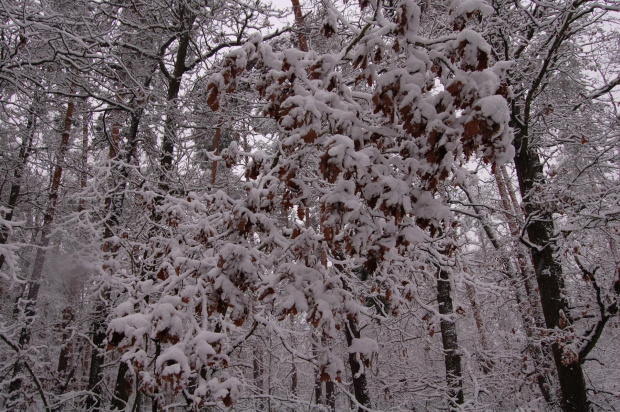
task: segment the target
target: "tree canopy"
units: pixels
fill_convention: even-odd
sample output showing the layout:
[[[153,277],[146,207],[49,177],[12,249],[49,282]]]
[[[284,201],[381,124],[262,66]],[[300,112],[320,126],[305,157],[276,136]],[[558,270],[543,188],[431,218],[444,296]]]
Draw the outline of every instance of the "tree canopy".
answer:
[[[618,21],[620,2],[582,0],[557,2],[362,0],[356,3],[324,0],[274,6],[262,1],[55,1],[3,1],[0,6],[0,307],[0,410],[17,411],[380,410],[505,410],[612,411],[620,407],[618,309],[620,294],[620,185]]]

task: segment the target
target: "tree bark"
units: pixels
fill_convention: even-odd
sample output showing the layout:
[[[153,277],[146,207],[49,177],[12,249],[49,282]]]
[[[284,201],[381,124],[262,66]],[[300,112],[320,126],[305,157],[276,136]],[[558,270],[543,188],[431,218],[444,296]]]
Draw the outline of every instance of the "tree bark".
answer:
[[[72,355],[73,349],[70,341],[71,333],[68,326],[74,318],[73,306],[69,305],[63,309],[61,326],[62,330],[62,339],[61,337],[62,347],[59,356],[59,358],[57,370],[61,379],[65,376],[69,369],[69,365]]]
[[[26,319],[26,323],[22,328],[20,333],[19,346],[22,349],[26,348],[30,342],[32,333],[31,326],[34,321],[36,305],[40,288],[43,268],[46,258],[47,248],[50,244],[52,227],[57,204],[59,190],[62,176],[64,159],[68,148],[75,103],[69,100],[64,118],[63,131],[61,135],[60,144],[56,158],[56,164],[53,169],[47,207],[45,212],[41,234],[30,279],[24,292],[26,295],[26,300],[24,312]],[[18,361],[14,367],[14,377],[9,386],[9,395],[11,400],[7,405],[8,409],[11,409],[11,401],[16,401],[22,384],[21,369],[21,363]]]
[[[330,411],[334,412],[336,409],[335,396],[335,384],[332,380],[328,380],[325,384],[325,393],[326,391],[325,397],[326,405]]]
[[[262,349],[258,344],[254,344],[253,363],[253,377],[254,383],[257,389],[260,394],[264,393],[264,384],[263,380],[264,376],[264,370],[263,353]],[[256,405],[257,410],[264,410],[264,403],[261,398]]]
[[[483,321],[479,311],[477,302],[476,301],[476,296],[474,288],[470,284],[466,284],[466,289],[467,295],[471,305],[473,314],[478,332],[480,336],[481,343],[483,350],[487,350],[488,348],[484,331]]]
[[[537,374],[536,378],[540,390],[545,400],[549,403],[553,402],[551,379],[549,375],[552,373],[545,360],[545,352],[541,345],[536,344],[536,339],[534,339],[538,325],[533,319],[536,319],[523,311],[527,304],[519,284],[517,270],[510,259],[505,256],[501,256],[500,261],[504,267],[512,285],[521,317],[528,341],[528,346]],[[483,229],[493,247],[496,251],[501,252],[501,244],[498,236],[483,217],[481,208],[478,206],[471,194],[465,187],[461,187],[479,218]]]
[[[128,400],[132,392],[131,378],[131,374],[129,372],[129,368],[126,362],[121,361],[119,367],[114,392],[114,396],[112,400],[110,410],[115,411],[113,410],[124,411]]]
[[[521,128],[515,137],[515,144],[517,151],[515,162],[520,191],[524,202],[525,215],[527,223],[526,231],[530,248],[544,316],[547,328],[552,330],[556,329],[563,330],[571,324],[568,302],[563,292],[564,282],[561,264],[554,255],[556,248],[556,242],[553,236],[554,232],[554,225],[551,213],[544,209],[537,207],[532,198],[539,187],[544,184],[542,163],[538,154],[535,150],[528,146],[528,138],[527,129]],[[559,378],[562,395],[562,407],[565,412],[581,412],[590,410],[587,398],[586,385],[581,363],[577,361],[565,361],[563,347],[559,342],[554,342],[551,346]]]
[[[136,156],[139,126],[143,111],[141,107],[132,112],[126,150],[124,150],[124,163],[120,169],[120,173],[115,173],[121,181],[113,183],[113,187],[119,188],[116,192],[107,197],[105,201],[108,215],[105,225],[104,234],[104,253],[116,254],[116,246],[111,245],[105,240],[111,238],[114,234],[114,230],[118,225],[124,202],[125,190],[128,180],[131,165]],[[109,288],[105,286],[93,312],[94,321],[92,330],[93,342],[96,346],[91,353],[91,365],[89,375],[89,387],[98,398],[90,397],[86,406],[100,408],[99,394],[101,394],[99,384],[102,378],[102,368],[105,350],[103,343],[106,337],[106,322],[109,311],[107,305],[110,292]],[[131,381],[132,375],[127,373],[128,366],[122,361],[119,367],[112,406],[120,410],[120,404],[125,405],[131,393]],[[120,140],[120,125],[116,122],[113,127],[108,157],[111,163],[121,154],[119,150]]]
[[[89,146],[88,131],[89,120],[90,116],[89,113],[85,112],[82,119],[82,152],[80,180],[80,187],[83,191],[86,187],[88,174],[87,171]],[[78,208],[78,212],[82,212],[84,210],[85,202],[84,198],[80,198]]]
[[[182,23],[180,38],[172,74],[165,72],[168,81],[167,102],[168,106],[164,126],[164,132],[162,144],[162,151],[160,161],[161,173],[159,185],[162,192],[167,193],[170,189],[168,174],[172,168],[174,148],[174,144],[176,137],[177,117],[175,111],[183,74],[187,71],[186,63],[186,59],[191,39],[191,28],[196,17],[184,7],[180,9],[180,16]],[[185,12],[190,14],[185,20],[184,16]]]
[[[360,406],[363,406],[370,409],[371,404],[367,386],[367,381],[366,374],[357,358],[355,353],[349,353],[348,358],[352,375],[354,392],[355,398],[359,405],[358,412],[364,412],[365,409]],[[359,339],[361,336],[356,323],[351,319],[349,319],[344,328],[346,340],[349,347],[353,344],[353,339]]]
[[[221,123],[222,125],[221,119],[216,129],[216,130],[213,142],[214,149],[214,153],[215,155],[219,154],[219,149],[221,133]],[[212,187],[213,187],[216,181],[217,171],[217,161],[214,160],[212,163],[211,178],[211,183]]]
[[[63,310],[62,325],[62,341],[57,370],[61,379],[64,379],[70,371],[69,368],[74,352],[74,342],[71,341],[72,334],[69,325],[75,317],[75,306],[78,302],[79,294],[83,287],[83,280],[79,279],[78,281],[72,280],[68,288],[69,292],[67,297],[69,302]],[[87,179],[88,135],[89,114],[85,110],[82,116],[82,153],[80,177],[80,189],[86,189]],[[84,211],[85,200],[80,197],[78,208],[78,212]],[[86,103],[83,107],[86,108]],[[67,379],[67,386],[69,382]]]
[[[29,156],[32,150],[32,146],[36,127],[36,114],[39,98],[35,92],[34,101],[30,108],[30,115],[26,127],[26,135],[21,144],[18,158],[19,162],[15,168],[7,206],[8,211],[3,218],[6,221],[11,221],[13,217],[13,213],[19,197],[21,189],[21,180],[23,173],[28,161]],[[0,227],[0,245],[4,244],[8,241],[9,232],[8,228]],[[1,270],[5,262],[5,255],[0,253],[0,268]]]
[[[513,247],[520,270],[521,276],[530,305],[537,327],[542,328],[544,323],[542,316],[539,309],[539,297],[534,286],[533,275],[529,253],[524,250],[524,246],[518,242],[520,231],[516,217],[520,214],[520,210],[512,193],[509,196],[508,182],[505,180],[502,172],[496,171],[494,175],[504,210],[504,214],[514,243]]]
[[[458,337],[455,322],[448,317],[455,315],[454,314],[449,274],[446,270],[440,268],[437,283],[437,296],[439,311],[441,316],[440,324],[444,354],[444,359],[448,388],[449,402],[451,410],[458,410],[458,405],[464,404],[464,396],[462,386],[462,376],[461,355],[458,343]]]
[[[296,398],[298,394],[298,377],[297,366],[295,362],[295,355],[291,353],[291,394]],[[291,335],[291,343],[290,341],[291,348],[295,348],[296,342],[294,335]],[[290,323],[291,330],[294,330],[294,323],[292,315],[289,319]]]
[[[103,343],[106,338],[106,322],[108,314],[108,304],[110,296],[110,291],[108,287],[104,287],[97,301],[93,315],[94,320],[92,326],[92,341],[94,345],[91,354],[91,361],[89,373],[89,390],[93,393],[87,400],[86,407],[95,411],[103,411],[101,399],[103,375],[103,369],[105,350]],[[123,200],[123,193],[115,192],[105,198],[105,208],[108,216],[105,222],[103,250],[105,262],[109,262],[116,252],[118,247],[109,241],[114,235],[114,228],[118,225],[119,215],[122,205],[118,205]],[[108,157],[111,168],[119,155],[120,135],[120,123],[118,118],[114,118],[110,137]],[[114,178],[115,173],[112,173],[111,187],[117,187]],[[108,263],[104,263],[104,269],[109,270]],[[112,115],[116,117],[120,114],[114,111]]]
[[[295,19],[295,24],[297,27],[297,34],[299,45],[299,50],[304,52],[308,52],[308,45],[306,36],[303,31],[304,24],[304,20],[302,11],[301,6],[299,0],[291,0]]]

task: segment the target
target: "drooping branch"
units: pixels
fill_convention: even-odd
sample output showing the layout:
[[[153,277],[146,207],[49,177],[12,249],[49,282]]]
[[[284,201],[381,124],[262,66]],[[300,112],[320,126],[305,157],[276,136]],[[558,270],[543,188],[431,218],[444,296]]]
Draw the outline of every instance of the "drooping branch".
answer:
[[[600,267],[598,266],[592,271],[586,269],[576,254],[574,257],[575,261],[582,272],[585,280],[591,282],[596,294],[596,301],[599,309],[600,319],[585,333],[585,337],[582,339],[586,341],[586,343],[580,350],[578,354],[579,362],[583,363],[590,352],[593,350],[602,334],[607,323],[612,316],[618,313],[618,306],[616,302],[607,307],[602,300],[601,288],[598,284],[595,275],[597,271]]]

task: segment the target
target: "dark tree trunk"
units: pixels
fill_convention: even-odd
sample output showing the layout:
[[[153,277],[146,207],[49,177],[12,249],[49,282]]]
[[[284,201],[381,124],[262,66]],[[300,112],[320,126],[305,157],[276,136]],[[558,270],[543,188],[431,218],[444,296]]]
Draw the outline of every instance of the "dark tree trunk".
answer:
[[[70,305],[63,309],[61,326],[62,330],[62,347],[59,356],[58,366],[57,370],[61,379],[65,376],[69,369],[71,357],[72,357],[73,347],[72,343],[70,342],[71,332],[69,328],[69,325],[74,318],[74,312],[72,306]]]
[[[322,404],[323,402],[322,395],[323,397],[322,388],[322,382],[321,382],[319,373],[315,373],[314,388],[314,393],[315,403],[318,404]]]
[[[170,74],[166,72],[165,74],[168,80],[167,101],[168,106],[164,126],[164,132],[162,144],[160,161],[161,173],[159,185],[162,192],[166,193],[170,190],[169,181],[170,176],[168,175],[172,167],[177,124],[176,103],[180,89],[182,77],[187,70],[186,63],[186,59],[191,39],[191,28],[196,17],[190,11],[183,7],[180,12],[181,19],[184,19],[183,15],[187,13],[191,14],[183,21],[182,31],[179,38],[179,43],[175,60],[173,72]]]
[[[444,360],[446,371],[446,376],[449,390],[448,394],[450,398],[450,407],[453,411],[458,409],[458,405],[463,404],[464,400],[464,396],[462,386],[462,377],[461,354],[459,349],[457,332],[455,322],[447,317],[455,315],[454,314],[449,275],[446,270],[440,269],[437,281],[437,296],[439,312],[442,316],[440,323],[444,353]]]
[[[86,407],[95,411],[104,411],[101,400],[101,396],[103,392],[102,384],[103,378],[103,367],[106,348],[102,345],[106,338],[107,320],[109,309],[110,288],[104,286],[98,299],[93,313],[92,340],[94,346],[92,350],[89,374],[89,390],[93,393],[87,400]],[[123,195],[122,191],[116,191],[105,198],[105,205],[108,216],[105,222],[103,252],[107,261],[116,254],[118,246],[112,244],[108,241],[114,236],[114,229],[118,225],[119,215],[122,208]],[[118,118],[119,114],[115,110],[110,140],[108,159],[111,163],[118,159],[120,140],[120,122]],[[113,179],[119,173],[112,173],[111,187],[117,187],[117,182]]]
[[[60,186],[62,176],[64,159],[68,148],[74,109],[75,105],[73,101],[70,101],[67,106],[59,149],[57,154],[56,163],[53,169],[47,207],[44,217],[43,224],[41,231],[41,238],[39,242],[30,279],[25,290],[26,298],[24,313],[26,318],[26,323],[20,332],[19,347],[23,349],[29,345],[32,333],[31,325],[34,320],[36,304],[37,302],[47,250],[51,240],[50,236],[58,199],[58,193]],[[9,386],[9,395],[12,402],[16,401],[22,384],[21,369],[21,363],[18,361],[14,367],[14,377]],[[11,409],[11,401],[7,406]]]
[[[92,394],[87,400],[86,404],[87,410],[98,411],[106,410],[102,407],[101,399],[102,387],[101,383],[103,379],[103,369],[105,350],[103,343],[106,337],[106,322],[108,311],[109,289],[105,288],[102,294],[98,299],[93,315],[94,321],[92,325],[92,342],[94,346],[91,350],[91,355],[88,387]]]
[[[26,135],[21,144],[18,161],[13,174],[13,181],[11,185],[7,207],[8,211],[4,217],[4,220],[11,221],[13,217],[13,213],[17,203],[21,189],[21,180],[23,173],[28,161],[29,156],[32,150],[32,146],[36,124],[36,112],[38,104],[38,97],[35,93],[34,101],[30,109],[30,114],[26,128]],[[6,243],[8,239],[9,233],[9,229],[0,226],[0,245]],[[5,261],[5,256],[0,253],[0,270],[3,266]]]
[[[557,243],[553,237],[554,227],[551,213],[544,209],[537,207],[533,199],[539,186],[543,184],[543,167],[538,154],[528,146],[527,130],[521,129],[515,138],[515,144],[517,151],[515,162],[519,186],[524,203],[527,225],[526,229],[540,295],[544,318],[547,328],[563,330],[571,324],[568,302],[563,294],[564,282],[561,264],[554,255]],[[589,405],[587,398],[586,387],[582,366],[579,360],[565,362],[562,345],[556,341],[552,346],[552,350],[559,378],[562,395],[562,406],[564,411],[589,411]]]
[[[304,20],[302,11],[301,6],[299,0],[291,0],[292,2],[293,9],[295,20],[295,24],[298,31],[297,35],[299,44],[299,50],[304,52],[308,52],[308,45],[306,36],[303,31],[304,25]]]
[[[151,407],[151,411],[154,412],[158,412],[159,408],[159,394],[158,396],[159,391],[156,387],[153,392],[154,392],[154,395],[152,399]],[[161,345],[159,341],[155,341],[155,357],[153,363],[155,363],[157,358],[161,355]]]
[[[111,403],[111,410],[114,411],[115,410],[124,411],[126,407],[129,398],[132,392],[132,386],[131,382],[132,378],[131,374],[129,372],[129,368],[126,362],[121,361],[118,371],[114,392],[114,396]]]
[[[540,390],[545,400],[549,403],[553,403],[553,398],[551,388],[551,367],[546,360],[546,354],[542,345],[537,343],[540,339],[536,338],[536,328],[541,326],[537,323],[531,320],[536,318],[531,316],[524,310],[528,302],[523,296],[520,286],[517,271],[510,259],[505,256],[501,256],[500,261],[504,267],[510,279],[511,284],[513,288],[525,331],[528,339],[529,352],[532,357],[533,363],[537,373],[536,379]],[[479,206],[466,187],[462,187],[474,210],[480,219],[484,231],[495,250],[501,252],[501,245],[498,236],[485,219]],[[531,309],[535,312],[535,308]]]
[[[262,394],[264,391],[264,373],[263,352],[261,346],[254,344],[253,369],[253,377],[254,383],[259,393]],[[264,410],[264,404],[263,400],[259,400],[256,405],[257,410]]]
[[[219,154],[219,149],[221,133],[221,125],[222,123],[220,118],[220,121],[217,126],[213,142],[214,154]],[[216,181],[217,173],[217,161],[213,161],[212,163],[211,178],[211,184],[213,187]]]
[[[322,404],[323,402],[322,383],[320,379],[320,374],[319,369],[315,370],[314,383],[314,398],[316,404]],[[312,346],[313,349],[313,353],[316,357],[319,354],[318,349],[315,343],[313,341]],[[313,340],[317,337],[313,333]]]
[[[351,369],[355,399],[361,405],[367,408],[370,408],[371,404],[368,392],[366,373],[362,370],[362,366],[358,360],[355,353],[349,353],[348,357],[349,363]],[[349,347],[353,344],[353,339],[360,339],[360,333],[355,322],[350,318],[344,327],[346,340]],[[359,407],[357,412],[363,412],[365,408]]]
[[[72,333],[69,325],[75,317],[75,308],[79,301],[79,295],[83,287],[84,279],[72,279],[68,288],[68,305],[63,309],[62,328],[62,347],[59,356],[58,366],[57,370],[60,378],[66,381],[65,386],[60,388],[59,393],[63,393],[67,388],[72,375],[75,371],[75,366],[70,371],[71,362],[74,357],[75,347],[75,343],[71,341]],[[86,188],[87,180],[88,134],[89,113],[86,112],[86,104],[84,104],[84,112],[82,118],[82,153],[80,177],[80,187],[82,190]],[[84,199],[80,198],[78,208],[78,212],[83,211],[85,204]]]
[[[488,348],[484,331],[484,326],[482,318],[479,311],[474,288],[470,284],[466,284],[466,289],[467,295],[471,305],[473,314],[475,321],[476,327],[480,336],[481,343],[483,350],[487,350]],[[485,374],[487,371],[485,368]]]
[[[124,152],[124,163],[120,169],[120,173],[112,173],[119,176],[120,181],[112,184],[119,189],[105,200],[109,215],[104,232],[104,240],[109,239],[114,235],[114,228],[118,225],[124,202],[125,190],[128,180],[131,166],[136,156],[139,126],[143,111],[141,107],[132,112],[126,148]],[[89,388],[97,396],[88,398],[87,406],[100,408],[100,399],[101,389],[99,385],[102,378],[102,368],[105,350],[103,343],[106,337],[106,322],[108,315],[107,303],[110,292],[109,288],[105,287],[102,292],[102,299],[99,300],[93,313],[94,320],[92,330],[93,342],[96,346],[91,355],[89,378]],[[112,406],[118,408],[121,403],[126,404],[131,393],[131,374],[127,373],[127,365],[121,361],[115,386],[115,397]],[[109,149],[109,159],[113,162],[119,155],[120,135],[119,124],[115,123],[112,130],[111,143]],[[116,254],[116,247],[104,242],[104,253]],[[148,87],[149,81],[144,86]]]
[[[327,381],[325,387],[326,391],[326,405],[330,411],[335,411],[335,405],[336,407],[335,398],[335,384],[332,380],[328,380],[330,381]]]
[[[82,153],[81,164],[80,183],[80,187],[83,191],[86,187],[87,183],[88,172],[87,174],[88,155],[89,147],[88,130],[90,115],[89,113],[85,112],[82,119]],[[85,202],[84,198],[80,198],[78,208],[78,212],[82,212],[84,210]]]

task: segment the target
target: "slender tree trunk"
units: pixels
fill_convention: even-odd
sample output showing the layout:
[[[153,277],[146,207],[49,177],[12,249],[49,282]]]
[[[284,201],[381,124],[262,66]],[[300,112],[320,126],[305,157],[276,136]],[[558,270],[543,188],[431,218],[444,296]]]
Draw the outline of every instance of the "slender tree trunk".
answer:
[[[154,395],[152,399],[151,407],[151,411],[154,412],[158,412],[159,408],[159,399],[158,395],[159,391],[156,387],[154,390]],[[160,356],[161,352],[161,345],[159,341],[155,341],[155,358],[153,362],[154,364],[156,359]]]
[[[93,315],[94,320],[92,326],[92,341],[94,345],[91,354],[91,359],[89,375],[89,390],[93,393],[87,400],[86,407],[95,411],[104,411],[101,401],[103,376],[103,369],[105,350],[103,343],[106,338],[108,307],[110,292],[109,287],[104,287],[97,301]],[[114,235],[114,230],[118,224],[120,209],[118,203],[124,194],[114,193],[105,197],[105,209],[108,216],[105,222],[103,251],[105,255],[104,270],[110,270],[111,260],[117,251],[118,247],[109,241]],[[119,113],[115,110],[111,116],[114,116],[110,139],[108,158],[111,168],[119,153],[120,131]],[[116,187],[115,173],[112,173],[111,187]]]
[[[63,323],[61,351],[59,355],[58,366],[57,370],[61,379],[65,379],[68,372],[70,372],[69,367],[74,351],[74,344],[70,339],[72,335],[69,325],[75,316],[75,312],[74,308],[78,301],[80,293],[83,287],[82,280],[74,281],[72,280],[69,286],[68,300],[68,304],[63,310],[62,325]],[[80,186],[82,190],[86,188],[87,180],[88,135],[89,113],[85,110],[82,116],[82,153],[80,179]],[[84,211],[84,199],[79,199],[78,212]],[[87,104],[84,104],[85,109]],[[60,393],[64,392],[65,388]]]
[[[454,315],[449,274],[446,270],[440,268],[437,283],[437,297],[440,315],[442,315],[440,323],[444,353],[444,360],[449,391],[450,405],[451,410],[457,410],[459,405],[463,404],[464,400],[464,396],[462,386],[462,376],[461,355],[458,343],[458,339],[456,327],[456,323],[448,318]]]
[[[221,121],[220,121],[217,126],[215,134],[213,143],[214,147],[214,154],[219,154],[219,149],[221,133]],[[211,186],[213,187],[216,181],[217,171],[217,161],[214,160],[212,163],[211,178]]]
[[[301,6],[299,0],[291,0],[293,8],[295,19],[295,24],[297,27],[297,34],[299,45],[299,50],[304,52],[308,52],[308,46],[307,39],[303,31],[304,25],[304,20],[302,11]]]
[[[355,399],[361,405],[367,408],[371,407],[370,397],[368,393],[366,374],[357,358],[355,353],[349,353],[348,357],[349,363],[351,369]],[[346,340],[349,347],[353,344],[353,339],[359,339],[361,336],[356,323],[351,319],[349,319],[344,328]],[[357,412],[364,412],[364,408],[359,407]]]
[[[335,384],[332,380],[328,380],[325,384],[326,400],[326,405],[330,411],[334,412],[336,409],[335,396]]]
[[[520,128],[515,137],[515,144],[517,151],[515,158],[515,163],[521,196],[523,200],[527,225],[526,229],[540,295],[544,318],[547,328],[552,330],[556,329],[563,330],[571,325],[568,302],[564,294],[564,281],[561,264],[554,254],[556,250],[556,242],[554,236],[554,225],[551,213],[544,208],[537,207],[533,198],[539,187],[544,184],[543,167],[539,156],[534,149],[528,147],[528,135],[527,128]],[[585,378],[580,361],[565,361],[562,343],[558,342],[553,342],[552,349],[559,379],[562,395],[562,406],[565,411],[589,411]]]
[[[90,114],[85,111],[83,115],[82,122],[82,150],[81,167],[82,169],[80,175],[80,187],[83,191],[86,187],[87,183],[87,175],[88,155],[89,147],[88,130]],[[84,210],[85,202],[84,198],[80,198],[78,208],[78,212],[82,212]]]
[[[298,393],[298,382],[297,367],[295,363],[295,358],[293,354],[292,356],[292,361],[291,382],[291,393],[293,397],[297,397]]]
[[[470,301],[475,322],[480,338],[481,343],[483,350],[487,350],[488,348],[484,331],[483,321],[479,311],[477,302],[476,301],[476,294],[474,288],[470,284],[466,284],[466,290],[468,298]]]
[[[523,296],[521,288],[518,279],[517,270],[510,259],[505,256],[501,256],[500,260],[508,275],[515,294],[519,310],[528,341],[528,346],[533,362],[537,374],[536,378],[540,391],[547,403],[551,403],[553,399],[551,388],[551,379],[548,375],[552,373],[550,369],[546,366],[544,352],[541,346],[535,342],[539,341],[535,331],[538,326],[533,320],[535,318],[523,311],[527,304]],[[493,230],[485,219],[479,206],[473,206],[474,210],[479,218],[483,229],[494,249],[501,253],[501,244],[498,236]],[[461,187],[471,204],[476,205],[474,198],[466,187]]]
[[[129,372],[129,368],[126,362],[121,361],[119,367],[114,392],[114,396],[111,402],[110,410],[113,411],[115,410],[124,411],[126,407],[127,402],[132,392],[131,378],[131,374]]]
[[[64,378],[69,369],[71,357],[72,357],[73,349],[70,339],[72,335],[68,325],[71,323],[75,316],[72,305],[69,305],[63,309],[61,326],[62,330],[62,336],[61,341],[62,343],[59,358],[57,370],[61,379]]]
[[[322,395],[323,397],[322,388],[322,383],[320,379],[320,373],[317,368],[314,375],[314,394],[315,404],[323,404]],[[316,333],[312,333],[312,351],[314,355],[318,357],[319,353],[318,348],[315,342],[316,337]]]
[[[291,354],[291,362],[292,367],[291,374],[291,393],[293,397],[297,397],[298,393],[298,381],[297,366],[295,362],[295,355]],[[295,349],[295,339],[293,335],[291,337],[291,347]],[[291,330],[294,330],[294,324],[293,317],[290,317]]]
[[[371,402],[367,385],[367,376],[362,364],[359,362],[355,353],[349,353],[348,358],[352,376],[355,399],[359,405],[358,412],[363,412],[364,408],[371,408]],[[344,323],[344,329],[347,346],[351,347],[354,339],[360,339],[361,335],[356,323],[351,317]],[[341,273],[346,275],[347,272],[341,264],[335,262],[334,267]],[[327,268],[327,259],[325,250],[322,250],[321,261],[325,268]],[[339,259],[344,261],[344,257],[341,251],[336,249],[335,252]],[[343,287],[346,291],[351,292],[344,278],[343,279]]]
[[[523,216],[523,210],[516,197],[515,190],[511,182],[511,179],[507,171],[505,166],[499,167],[499,172],[506,186],[507,192],[515,212],[515,216],[518,220],[522,220]]]
[[[34,321],[36,307],[47,250],[51,240],[51,231],[57,204],[59,190],[62,176],[64,159],[68,148],[74,109],[75,105],[73,101],[70,101],[67,106],[60,143],[52,176],[47,206],[41,231],[41,238],[39,242],[31,275],[30,280],[27,285],[26,292],[26,302],[24,312],[26,319],[26,324],[21,328],[19,343],[20,348],[24,349],[29,345],[32,333],[31,326]],[[14,377],[9,386],[9,395],[12,401],[16,401],[22,384],[21,369],[21,363],[18,361],[14,367]],[[11,401],[7,406],[11,409]]]
[[[254,383],[259,393],[262,394],[264,393],[264,381],[263,383],[264,372],[263,353],[262,348],[258,345],[254,345],[253,366],[253,377]],[[261,399],[256,406],[258,410],[264,410],[264,403]]]
[[[513,245],[516,257],[520,270],[522,280],[530,303],[529,307],[535,320],[537,326],[541,329],[544,325],[544,321],[542,315],[539,310],[540,303],[538,294],[534,285],[533,273],[530,262],[531,260],[528,252],[524,250],[524,245],[517,243],[520,236],[520,231],[517,220],[520,213],[520,208],[511,202],[517,200],[511,198],[514,194],[509,195],[509,190],[507,184],[500,171],[495,171],[496,184],[498,188],[511,236],[513,240]]]
[[[322,395],[323,397],[322,388],[322,383],[320,379],[320,375],[318,372],[315,374],[314,387],[314,393],[315,403],[318,404],[323,404],[323,402]]]
[[[6,221],[11,221],[13,217],[13,213],[21,190],[21,179],[27,164],[29,156],[32,150],[32,146],[36,127],[36,111],[38,107],[38,95],[35,94],[33,103],[30,108],[30,115],[27,123],[25,136],[22,140],[17,164],[13,174],[13,179],[7,204],[8,213],[2,218]],[[7,228],[0,226],[0,245],[4,244],[8,241],[9,231]],[[5,261],[5,255],[0,253],[0,270],[3,266]]]
[[[196,16],[190,15],[184,23],[183,30],[179,38],[179,42],[173,72],[167,75],[168,79],[167,101],[168,105],[164,126],[164,132],[162,144],[162,151],[160,160],[161,172],[159,185],[162,192],[166,193],[170,191],[169,178],[169,173],[172,168],[174,149],[174,144],[176,139],[177,117],[175,111],[183,74],[186,72],[186,59],[191,39],[191,29]],[[182,7],[181,16],[185,13],[190,13],[192,12]]]
[[[130,166],[136,158],[139,126],[143,111],[143,108],[137,108],[131,115],[127,144],[124,154],[124,163],[120,168],[120,173],[113,173],[121,180],[112,184],[119,189],[105,200],[109,216],[106,222],[106,227],[104,231],[104,240],[111,238],[114,234],[114,230],[118,225],[124,202],[125,190],[129,178]],[[94,319],[93,326],[93,342],[98,348],[91,353],[91,365],[89,377],[89,388],[96,388],[101,379],[102,367],[104,359],[102,354],[106,351],[103,345],[106,335],[106,322],[109,310],[107,304],[110,292],[109,288],[105,286],[93,314]],[[120,362],[111,408],[123,410],[132,392],[132,376],[126,363]],[[112,137],[109,152],[109,159],[112,163],[119,155],[120,135],[119,124],[115,123],[112,130]],[[113,254],[117,252],[116,247],[104,242],[104,252]],[[91,405],[99,407],[98,400],[93,399]],[[96,389],[95,393],[100,396],[100,390]]]
[[[546,327],[540,305],[540,297],[535,284],[533,268],[531,261],[531,255],[518,240],[521,234],[518,222],[522,216],[522,209],[518,203],[506,169],[503,165],[495,174],[496,181],[504,209],[511,236],[515,244],[513,245],[522,280],[528,300],[527,305],[521,309],[523,316],[532,316],[537,330],[531,329],[531,333],[528,337],[528,343],[537,354],[534,362],[540,362],[541,371],[537,377],[540,388],[546,403],[554,402],[549,373],[542,372],[551,370],[552,359],[553,355],[548,345],[545,344],[539,331]],[[536,342],[540,342],[539,348]]]

